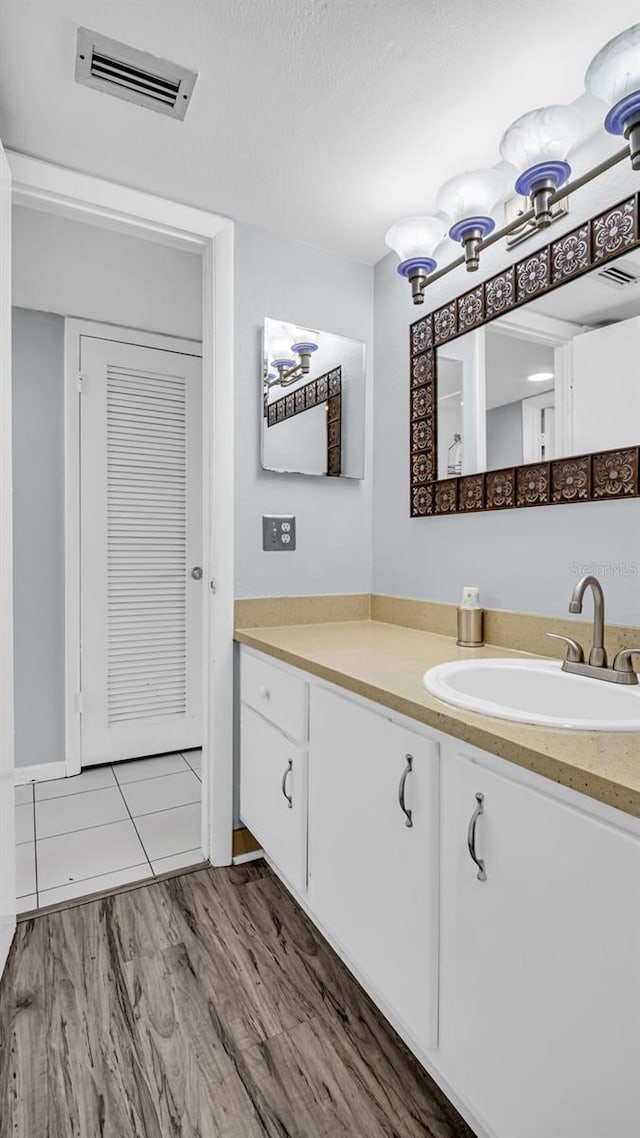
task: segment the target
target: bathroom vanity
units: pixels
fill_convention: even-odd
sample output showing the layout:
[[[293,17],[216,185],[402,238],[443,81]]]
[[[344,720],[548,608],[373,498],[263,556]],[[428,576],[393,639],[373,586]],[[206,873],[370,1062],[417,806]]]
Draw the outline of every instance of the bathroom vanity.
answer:
[[[241,750],[240,811],[242,820],[261,843],[269,863],[412,1050],[480,1136],[487,1138],[633,1138],[640,1124],[640,735],[561,731],[504,722],[446,706],[422,689],[424,668],[462,656],[450,638],[370,621],[240,631]],[[486,647],[487,656],[519,656],[504,649]]]

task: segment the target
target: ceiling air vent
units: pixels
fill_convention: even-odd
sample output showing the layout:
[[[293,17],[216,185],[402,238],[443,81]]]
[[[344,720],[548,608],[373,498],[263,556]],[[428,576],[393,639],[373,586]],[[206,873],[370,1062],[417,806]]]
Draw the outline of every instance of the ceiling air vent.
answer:
[[[84,28],[80,27],[78,31],[75,78],[77,82],[181,120],[185,117],[197,77],[197,73]]]
[[[630,261],[624,259],[616,262],[610,265],[596,274],[597,278],[604,284],[613,288],[620,289],[636,283],[640,278],[640,268]]]

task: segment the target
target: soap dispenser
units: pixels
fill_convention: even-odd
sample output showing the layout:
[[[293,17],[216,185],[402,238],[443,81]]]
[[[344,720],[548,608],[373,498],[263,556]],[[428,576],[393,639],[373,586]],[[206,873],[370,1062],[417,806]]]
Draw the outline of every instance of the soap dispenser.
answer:
[[[480,605],[478,588],[464,586],[460,603],[457,609],[457,645],[468,648],[484,646],[484,610]]]

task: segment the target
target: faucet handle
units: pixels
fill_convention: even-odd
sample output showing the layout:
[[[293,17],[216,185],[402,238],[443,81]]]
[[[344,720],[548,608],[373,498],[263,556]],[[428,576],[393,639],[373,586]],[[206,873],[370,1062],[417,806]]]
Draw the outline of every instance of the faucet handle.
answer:
[[[569,637],[558,634],[550,633],[545,634],[550,638],[564,642],[567,646],[565,658],[565,662],[580,663],[584,663],[584,654],[582,646],[575,640]]]
[[[633,673],[634,671],[632,660],[633,655],[640,655],[640,649],[629,648],[619,651],[616,655],[613,662],[613,669],[618,672],[627,673]]]

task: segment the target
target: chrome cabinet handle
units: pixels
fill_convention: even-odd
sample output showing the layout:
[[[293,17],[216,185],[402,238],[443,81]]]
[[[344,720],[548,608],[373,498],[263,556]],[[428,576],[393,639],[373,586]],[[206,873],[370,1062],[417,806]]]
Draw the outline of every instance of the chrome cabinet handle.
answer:
[[[469,823],[467,837],[468,850],[472,860],[478,869],[477,880],[486,882],[485,861],[477,856],[475,846],[477,821],[484,810],[483,804],[484,800],[484,795],[478,792],[475,796],[477,804]]]
[[[283,795],[287,801],[289,809],[291,809],[293,805],[292,795],[287,793],[287,780],[289,775],[292,771],[293,765],[293,760],[289,759],[287,767],[283,775],[281,786]]]
[[[402,774],[399,785],[398,795],[398,799],[400,807],[405,816],[405,823],[406,827],[413,827],[412,810],[407,807],[405,801],[405,788],[408,775],[412,772],[413,758],[411,754],[406,754],[406,766]]]

